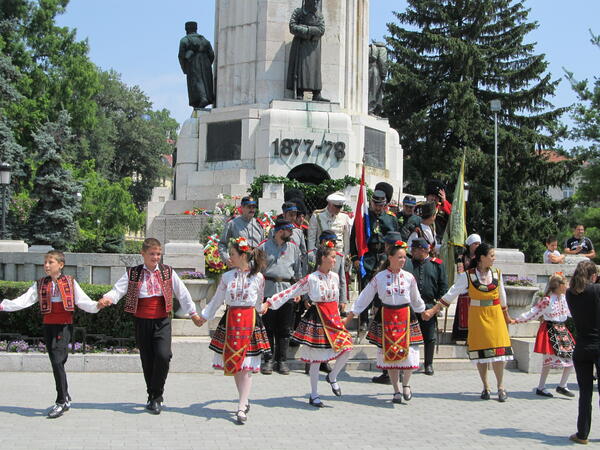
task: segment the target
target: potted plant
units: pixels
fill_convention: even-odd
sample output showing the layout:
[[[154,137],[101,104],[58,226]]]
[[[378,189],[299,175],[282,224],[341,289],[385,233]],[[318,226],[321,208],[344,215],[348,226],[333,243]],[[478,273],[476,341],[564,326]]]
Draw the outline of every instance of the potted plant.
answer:
[[[540,290],[537,284],[530,278],[522,278],[515,276],[508,276],[503,279],[505,291],[506,291],[507,303],[511,317],[515,317],[519,315],[530,308],[536,295]]]

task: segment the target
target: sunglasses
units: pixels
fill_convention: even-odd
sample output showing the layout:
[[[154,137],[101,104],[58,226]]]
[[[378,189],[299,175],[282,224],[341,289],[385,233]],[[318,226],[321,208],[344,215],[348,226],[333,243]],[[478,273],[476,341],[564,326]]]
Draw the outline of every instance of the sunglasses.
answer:
[[[342,205],[337,205],[333,204],[334,207],[340,209],[344,206]]]

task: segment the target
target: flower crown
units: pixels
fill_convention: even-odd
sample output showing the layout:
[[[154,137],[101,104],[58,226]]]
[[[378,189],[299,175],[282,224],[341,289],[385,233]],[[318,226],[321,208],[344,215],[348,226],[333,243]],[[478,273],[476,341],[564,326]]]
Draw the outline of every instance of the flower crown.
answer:
[[[242,237],[237,237],[239,238],[234,239],[234,243],[237,244],[238,247],[241,252],[249,252],[252,250],[246,238]]]
[[[333,240],[329,240],[325,242],[324,245],[329,248],[334,248],[335,246],[335,242]]]
[[[408,247],[407,243],[401,240],[399,240],[394,243],[394,247],[398,247],[404,249],[406,249]]]

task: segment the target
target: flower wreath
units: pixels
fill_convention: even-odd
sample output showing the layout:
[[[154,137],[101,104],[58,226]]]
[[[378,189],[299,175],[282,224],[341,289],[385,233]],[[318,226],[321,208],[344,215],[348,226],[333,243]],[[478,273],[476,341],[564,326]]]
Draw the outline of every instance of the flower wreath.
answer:
[[[335,242],[333,240],[329,240],[325,242],[324,245],[329,248],[335,248]]]
[[[406,249],[408,247],[407,243],[401,240],[399,240],[394,243],[394,247],[398,247],[402,249]]]
[[[246,238],[242,237],[239,237],[233,240],[235,244],[237,244],[238,247],[241,252],[245,252],[246,253],[251,252],[251,248]]]

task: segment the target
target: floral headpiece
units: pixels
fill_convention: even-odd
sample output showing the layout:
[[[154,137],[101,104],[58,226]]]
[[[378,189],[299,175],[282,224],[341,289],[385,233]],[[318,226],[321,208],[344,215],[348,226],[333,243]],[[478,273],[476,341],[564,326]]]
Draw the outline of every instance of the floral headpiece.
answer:
[[[336,244],[335,245],[335,241],[331,240],[329,240],[325,242],[324,245],[329,248],[334,248]]]
[[[394,243],[394,247],[398,247],[404,249],[406,249],[408,247],[407,243],[401,240],[399,240]]]
[[[250,252],[251,248],[246,238],[242,237],[237,237],[234,241],[237,245],[240,251],[243,252]]]

